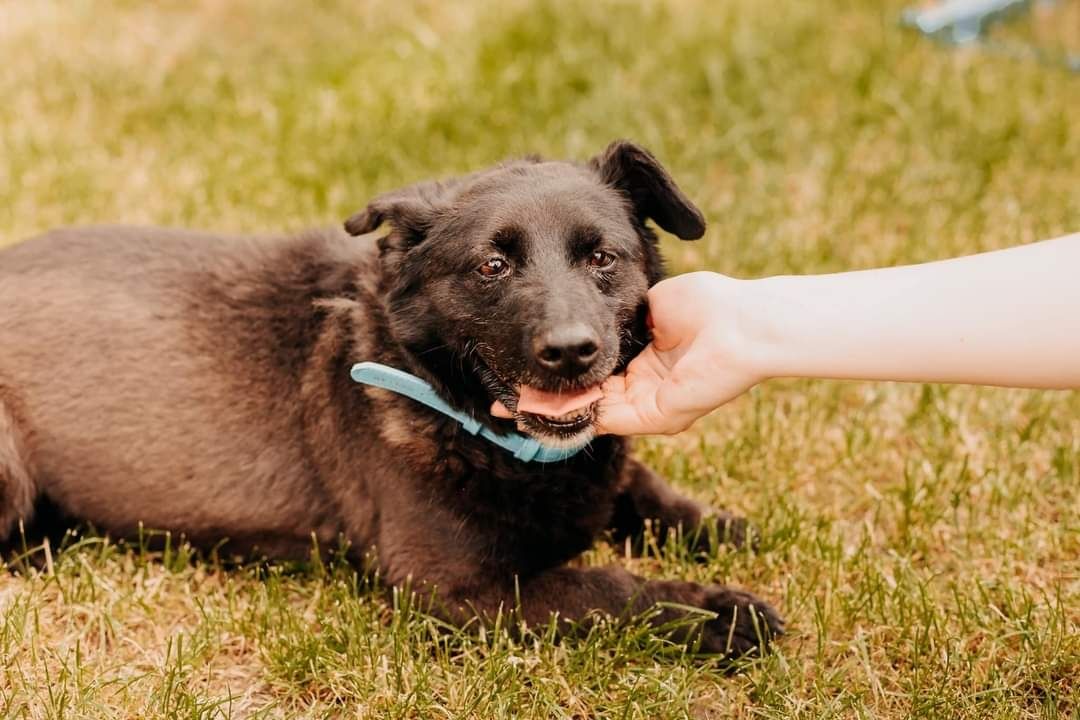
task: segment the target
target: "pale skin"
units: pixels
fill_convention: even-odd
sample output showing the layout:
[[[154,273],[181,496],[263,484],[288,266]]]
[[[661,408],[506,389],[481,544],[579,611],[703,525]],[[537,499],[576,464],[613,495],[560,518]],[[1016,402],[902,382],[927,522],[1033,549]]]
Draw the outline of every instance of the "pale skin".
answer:
[[[675,434],[765,379],[787,377],[974,384],[1031,388],[1080,388],[1080,237],[1079,233],[1029,245],[926,264],[823,275],[774,277],[758,280],[739,280],[708,271],[680,275],[657,284],[648,294],[653,341],[628,367],[625,375],[613,376],[604,384],[598,424],[600,434]]]

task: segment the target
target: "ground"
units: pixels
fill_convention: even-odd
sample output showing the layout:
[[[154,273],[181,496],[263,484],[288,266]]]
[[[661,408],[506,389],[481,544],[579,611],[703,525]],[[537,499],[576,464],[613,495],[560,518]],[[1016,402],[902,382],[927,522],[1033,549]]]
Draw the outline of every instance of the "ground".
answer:
[[[700,243],[663,240],[674,271],[707,268],[743,277],[842,270],[934,259],[1043,239],[1080,229],[1080,77],[1022,59],[943,49],[897,26],[900,2],[800,0],[525,2],[521,0],[316,2],[261,0],[138,3],[127,0],[0,0],[0,244],[13,243],[60,224],[123,221],[243,231],[292,229],[339,222],[380,191],[527,153],[584,159],[615,137],[632,137],[653,149],[707,214],[710,230]],[[632,562],[602,543],[583,562],[623,562],[650,576],[730,582],[759,592],[784,611],[790,631],[772,654],[731,677],[636,628],[598,627],[585,638],[556,644],[540,630],[514,641],[503,631],[474,635],[450,632],[399,601],[395,608],[342,565],[233,569],[189,560],[183,546],[154,557],[96,540],[54,555],[45,570],[0,575],[0,718],[496,717],[741,718],[1068,718],[1080,715],[1080,401],[1075,393],[815,381],[771,381],[676,438],[640,442],[640,455],[690,493],[753,518],[763,531],[759,553],[719,551],[697,564],[677,547]]]

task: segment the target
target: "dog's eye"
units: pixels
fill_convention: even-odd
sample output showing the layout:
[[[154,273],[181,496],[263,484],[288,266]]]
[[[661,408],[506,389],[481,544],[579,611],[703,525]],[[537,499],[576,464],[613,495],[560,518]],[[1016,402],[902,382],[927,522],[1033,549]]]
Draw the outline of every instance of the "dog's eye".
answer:
[[[503,259],[495,257],[490,259],[478,268],[478,272],[486,278],[493,278],[498,277],[506,273],[509,269],[509,263]]]
[[[599,251],[591,253],[588,263],[591,268],[601,270],[606,270],[611,268],[615,263],[615,256],[610,253]]]

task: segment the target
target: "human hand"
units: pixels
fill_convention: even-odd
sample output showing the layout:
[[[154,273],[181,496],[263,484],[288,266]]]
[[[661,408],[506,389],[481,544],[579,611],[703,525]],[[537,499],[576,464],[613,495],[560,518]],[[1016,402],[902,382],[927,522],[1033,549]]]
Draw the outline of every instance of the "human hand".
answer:
[[[600,434],[673,434],[684,430],[700,417],[741,394],[765,378],[752,361],[746,326],[753,306],[746,297],[751,283],[708,272],[694,272],[664,280],[651,289],[648,296],[650,325],[654,340],[629,365],[624,375],[613,376],[603,384],[604,397],[600,403],[597,427]]]

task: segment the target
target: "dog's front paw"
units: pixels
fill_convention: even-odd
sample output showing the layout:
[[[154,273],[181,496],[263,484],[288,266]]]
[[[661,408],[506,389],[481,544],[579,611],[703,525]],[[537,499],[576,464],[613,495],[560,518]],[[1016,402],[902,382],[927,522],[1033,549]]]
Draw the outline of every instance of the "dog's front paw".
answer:
[[[715,618],[705,622],[700,631],[700,652],[708,654],[721,655],[730,660],[765,652],[772,640],[784,633],[784,621],[771,605],[751,593],[717,585],[705,587],[703,608],[716,614]]]

